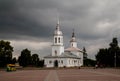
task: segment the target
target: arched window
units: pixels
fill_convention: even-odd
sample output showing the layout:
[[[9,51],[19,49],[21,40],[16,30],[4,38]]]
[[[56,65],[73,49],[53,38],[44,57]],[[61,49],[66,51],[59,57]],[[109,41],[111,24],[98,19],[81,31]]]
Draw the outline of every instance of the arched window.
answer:
[[[63,43],[63,38],[61,38],[61,43]]]
[[[49,63],[50,64],[53,62],[50,60]]]
[[[73,47],[73,42],[72,45]]]
[[[62,65],[63,64],[63,60],[61,60]]]
[[[58,39],[58,40],[60,44],[60,36]]]
[[[55,56],[57,56],[57,51],[55,49]]]
[[[55,43],[57,43],[57,38],[55,38]]]

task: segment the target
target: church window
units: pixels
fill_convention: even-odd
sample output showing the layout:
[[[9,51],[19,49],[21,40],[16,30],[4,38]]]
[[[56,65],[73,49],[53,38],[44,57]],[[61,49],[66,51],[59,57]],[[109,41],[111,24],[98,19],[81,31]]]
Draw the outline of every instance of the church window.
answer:
[[[61,42],[63,43],[63,38],[61,38]]]
[[[57,51],[55,49],[55,56],[57,56]]]
[[[59,42],[60,44],[60,36],[58,40]]]
[[[57,43],[57,38],[55,38],[55,43]]]
[[[74,63],[75,65],[75,60],[73,61]]]
[[[62,65],[63,64],[63,60],[61,60]]]
[[[49,63],[50,64],[53,62],[50,60]]]

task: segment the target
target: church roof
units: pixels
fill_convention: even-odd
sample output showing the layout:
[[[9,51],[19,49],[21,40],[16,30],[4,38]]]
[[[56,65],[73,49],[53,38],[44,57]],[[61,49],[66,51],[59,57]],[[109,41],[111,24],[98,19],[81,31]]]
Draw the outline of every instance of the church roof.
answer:
[[[78,48],[74,47],[70,47],[70,48],[65,49],[66,52],[76,51],[83,52]]]
[[[61,57],[65,57],[74,58],[78,58],[78,56],[74,55],[75,54],[68,52],[66,52],[62,54]]]
[[[43,57],[46,58],[73,58],[80,59],[80,58],[72,53],[68,52],[64,52],[66,53],[63,53],[59,56],[54,56],[50,55]]]

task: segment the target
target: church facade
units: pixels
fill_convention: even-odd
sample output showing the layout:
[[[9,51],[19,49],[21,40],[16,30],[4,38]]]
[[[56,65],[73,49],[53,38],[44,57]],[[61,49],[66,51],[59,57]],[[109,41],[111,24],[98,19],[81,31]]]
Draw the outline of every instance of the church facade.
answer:
[[[50,47],[52,47],[52,51],[50,55],[44,57],[45,62],[44,63],[46,67],[79,67],[83,65],[83,55],[82,50],[81,50],[77,47],[77,43],[74,31],[73,31],[71,40],[70,41],[70,47],[66,49],[64,49],[63,38],[63,34],[61,30],[60,31],[59,20],[58,22],[56,28],[54,32],[53,41],[53,45]]]

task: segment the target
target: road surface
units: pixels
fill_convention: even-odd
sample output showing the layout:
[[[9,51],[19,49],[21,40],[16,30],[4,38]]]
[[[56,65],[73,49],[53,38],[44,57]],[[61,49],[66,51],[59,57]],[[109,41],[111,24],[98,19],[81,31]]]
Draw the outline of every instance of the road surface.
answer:
[[[53,70],[23,70],[19,71],[19,70],[15,72],[10,72],[0,71],[0,81],[120,81],[120,69],[57,69]]]

